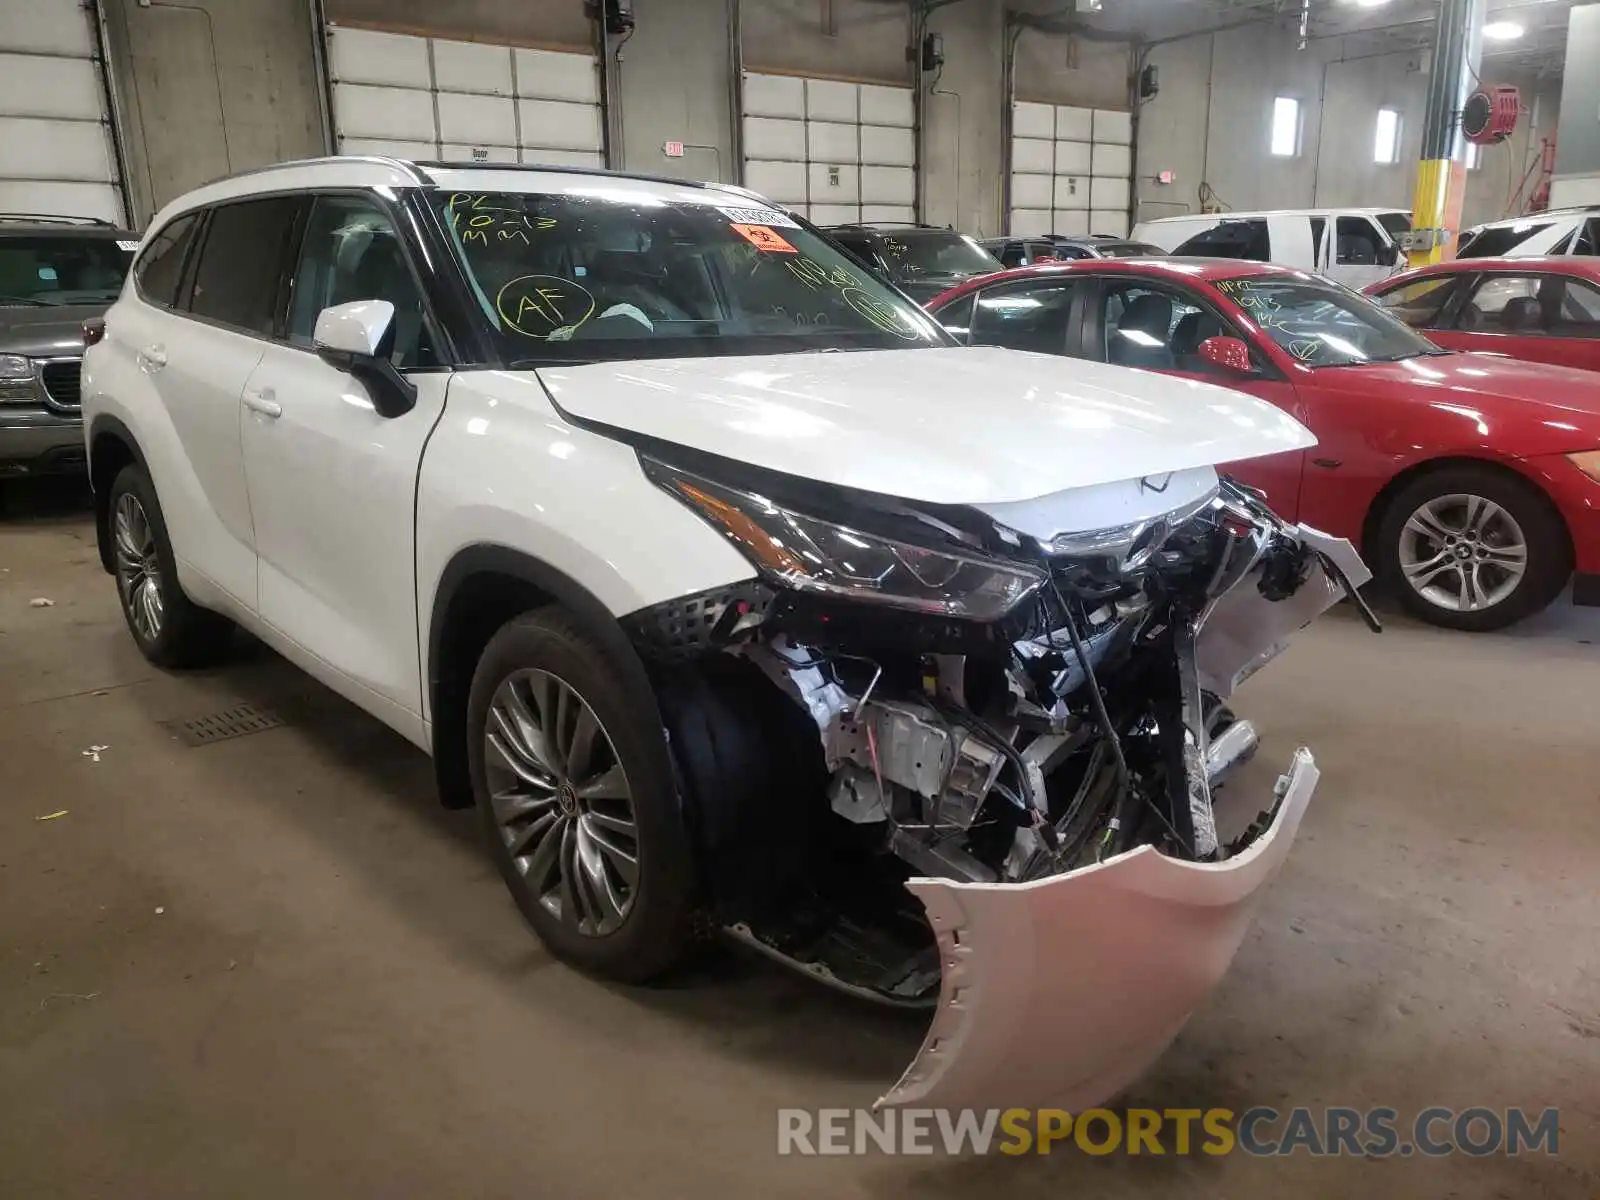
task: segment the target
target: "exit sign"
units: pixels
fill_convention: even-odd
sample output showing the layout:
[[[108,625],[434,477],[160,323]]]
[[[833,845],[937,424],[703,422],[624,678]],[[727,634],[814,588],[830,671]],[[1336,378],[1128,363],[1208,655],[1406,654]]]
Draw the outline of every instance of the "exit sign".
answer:
[[[662,150],[665,156],[671,158],[680,158],[684,156],[684,143],[680,141],[668,141],[663,144]]]

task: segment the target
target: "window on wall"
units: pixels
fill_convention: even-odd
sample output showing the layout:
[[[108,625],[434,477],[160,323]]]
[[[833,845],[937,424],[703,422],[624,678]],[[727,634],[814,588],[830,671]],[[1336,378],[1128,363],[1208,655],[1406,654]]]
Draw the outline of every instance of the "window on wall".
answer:
[[[1400,156],[1401,116],[1397,110],[1390,108],[1380,108],[1377,114],[1375,129],[1374,162],[1381,164],[1394,164],[1399,162]]]
[[[1301,105],[1299,100],[1291,97],[1278,96],[1273,101],[1270,147],[1271,155],[1279,157],[1294,157],[1299,153],[1301,133]]]

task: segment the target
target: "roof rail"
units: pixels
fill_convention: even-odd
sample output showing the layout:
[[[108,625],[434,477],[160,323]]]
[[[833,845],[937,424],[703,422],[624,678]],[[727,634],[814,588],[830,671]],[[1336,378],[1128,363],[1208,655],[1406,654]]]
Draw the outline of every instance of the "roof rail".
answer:
[[[388,156],[368,155],[331,155],[302,159],[286,160],[233,172],[211,179],[201,186],[208,186],[228,180],[276,171],[281,169],[298,168],[307,166],[349,163],[372,163],[400,169],[409,173],[417,184],[426,185],[430,183],[413,162]]]
[[[0,221],[10,221],[48,224],[89,225],[111,229],[118,228],[114,223],[104,218],[55,214],[0,212]]]
[[[607,176],[703,188],[729,186],[716,183],[629,171],[618,171],[607,168],[558,164],[481,162],[468,160],[445,161],[441,160],[417,160],[409,165],[426,169],[465,169],[519,171],[535,173],[554,173]],[[735,190],[755,196],[747,190],[738,186]]]

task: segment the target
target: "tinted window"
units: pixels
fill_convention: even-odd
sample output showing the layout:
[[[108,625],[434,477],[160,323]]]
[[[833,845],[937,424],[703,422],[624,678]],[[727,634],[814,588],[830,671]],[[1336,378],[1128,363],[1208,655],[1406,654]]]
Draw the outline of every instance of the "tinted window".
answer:
[[[841,247],[862,264],[873,270],[878,270],[871,238],[863,234],[847,233],[834,231],[832,235]]]
[[[1153,256],[1164,256],[1165,252],[1157,247],[1146,243],[1123,241],[1106,241],[1098,245],[1097,249],[1101,257],[1110,258]]]
[[[280,196],[225,205],[213,210],[201,250],[189,307],[193,313],[246,331],[269,335],[274,332],[288,238],[300,201],[296,196]]]
[[[1585,222],[1570,251],[1571,254],[1591,256],[1600,255],[1600,218],[1591,218]]]
[[[1336,222],[1335,260],[1338,265],[1379,265],[1389,256],[1380,241],[1380,235],[1370,221],[1363,217],[1341,217]]]
[[[1553,274],[1531,275],[1495,275],[1486,276],[1474,291],[1455,323],[1462,330],[1534,336],[1589,338],[1600,336],[1600,291],[1587,282]]]
[[[141,295],[153,303],[168,307],[175,305],[181,278],[185,255],[199,223],[199,213],[189,213],[177,217],[152,238],[141,255],[135,268],[136,284]]]
[[[1229,258],[1263,262],[1270,260],[1270,246],[1266,221],[1258,219],[1239,221],[1226,221],[1187,240],[1173,251],[1173,255]]]
[[[1313,251],[1313,261],[1319,266],[1326,266],[1326,255],[1323,243],[1324,236],[1326,229],[1326,218],[1318,216],[1310,217],[1311,236]]]
[[[1024,265],[1026,260],[1024,243],[1010,241],[997,250],[995,248],[986,246],[991,252],[995,253],[1002,265],[1009,268]]]
[[[1536,235],[1550,228],[1553,221],[1528,221],[1484,228],[1458,248],[1457,257],[1496,257],[1505,255],[1512,249]]]
[[[972,316],[971,344],[998,346],[1060,355],[1066,352],[1066,336],[1072,301],[1077,289],[1074,284],[1061,282],[1036,282],[980,291]]]
[[[1215,369],[1199,356],[1199,344],[1209,338],[1231,332],[1215,317],[1184,294],[1138,283],[1109,286],[1103,297],[1100,322],[1105,360],[1114,364],[1152,369],[1209,370]]]
[[[1377,220],[1387,233],[1397,242],[1413,228],[1410,214],[1402,212],[1379,213]]]
[[[408,266],[401,240],[390,218],[370,201],[359,197],[323,196],[315,198],[295,275],[286,334],[290,343],[311,348],[317,316],[327,307],[359,300],[387,300],[395,306],[392,360],[400,368],[437,364],[427,324],[422,293]]]
[[[1000,262],[972,238],[952,231],[938,230],[907,230],[883,234],[883,247],[886,260],[898,278],[911,279],[925,275],[958,276],[962,277],[989,273],[1000,269]]]
[[[643,357],[756,354],[824,349],[879,348],[950,345],[949,338],[921,309],[888,288],[834,244],[774,210],[758,208],[713,190],[690,200],[598,186],[573,194],[532,192],[426,193],[437,208],[478,306],[481,320],[508,362],[617,360]]]
[[[1375,299],[1391,313],[1412,327],[1423,328],[1435,326],[1443,310],[1461,282],[1462,277],[1458,275],[1443,275],[1414,281],[1388,291]]]
[[[0,306],[37,306],[110,302],[120,291],[131,256],[111,237],[50,233],[0,236]]]

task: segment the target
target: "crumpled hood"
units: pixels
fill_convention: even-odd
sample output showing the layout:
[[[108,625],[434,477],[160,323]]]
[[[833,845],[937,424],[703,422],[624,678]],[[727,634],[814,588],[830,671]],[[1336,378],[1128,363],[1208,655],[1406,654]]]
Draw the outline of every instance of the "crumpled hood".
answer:
[[[36,358],[81,356],[83,349],[82,324],[85,320],[103,315],[109,306],[109,302],[104,304],[59,306],[0,306],[0,353],[17,354]]]
[[[1074,488],[1295,450],[1316,444],[1309,430],[1265,401],[1205,383],[1083,361],[990,347],[945,348],[635,361],[543,368],[538,374],[561,410],[580,418],[807,479],[929,503],[978,504],[1024,500]]]

